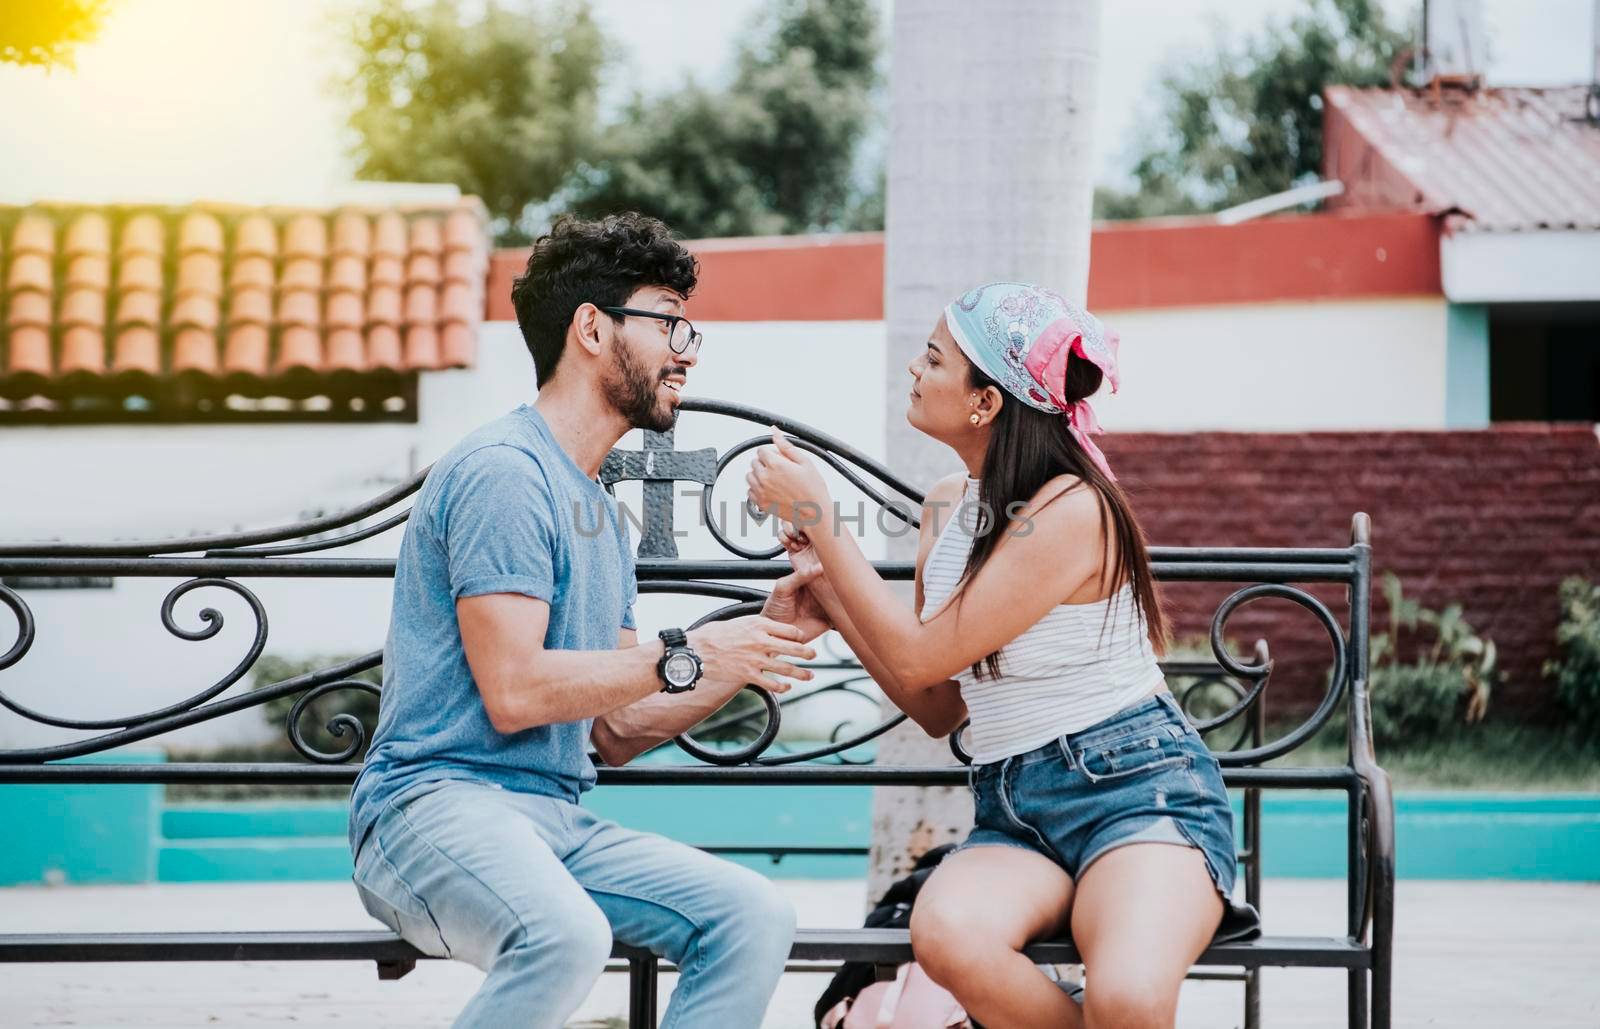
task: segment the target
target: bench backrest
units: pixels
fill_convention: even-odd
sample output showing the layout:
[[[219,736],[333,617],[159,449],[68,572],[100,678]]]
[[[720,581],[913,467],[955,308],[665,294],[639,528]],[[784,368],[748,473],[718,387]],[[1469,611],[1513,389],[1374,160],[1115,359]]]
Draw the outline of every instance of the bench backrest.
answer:
[[[283,577],[392,578],[394,559],[338,556],[340,550],[399,526],[410,513],[404,504],[423,484],[426,469],[378,497],[342,512],[272,529],[177,539],[90,544],[0,544],[0,601],[18,621],[15,641],[0,639],[0,702],[12,716],[80,734],[68,743],[0,750],[0,782],[91,781],[342,783],[352,781],[366,741],[361,721],[349,714],[334,715],[327,728],[343,743],[330,752],[307,741],[303,720],[314,701],[351,692],[377,693],[379,688],[354,676],[381,664],[381,651],[245,691],[234,690],[261,657],[267,641],[267,610],[246,580]],[[1261,785],[1297,785],[1293,770],[1272,771],[1259,766],[1300,746],[1345,708],[1352,762],[1372,753],[1366,694],[1370,577],[1370,527],[1365,514],[1354,515],[1350,546],[1338,548],[1151,548],[1157,579],[1242,584],[1216,607],[1209,632],[1213,657],[1163,662],[1186,710],[1196,713],[1198,697],[1223,695],[1225,709],[1196,720],[1231,777]],[[34,613],[21,592],[3,585],[3,576],[141,577],[178,580],[160,606],[164,629],[184,641],[208,641],[221,630],[221,615],[206,607],[198,629],[181,626],[173,611],[180,600],[196,591],[225,590],[244,600],[257,620],[253,640],[227,675],[153,710],[111,718],[71,709],[70,694],[62,694],[65,711],[27,706],[7,694],[5,673],[26,658],[37,634]],[[916,526],[923,494],[880,464],[841,441],[794,420],[735,403],[689,398],[681,407],[694,418],[718,417],[756,425],[759,433],[722,450],[677,451],[673,434],[647,433],[644,451],[613,450],[601,469],[606,484],[643,481],[637,568],[641,594],[673,593],[725,600],[700,622],[758,611],[767,593],[759,586],[788,572],[779,546],[756,547],[728,532],[728,519],[714,511],[717,482],[735,459],[768,441],[766,426],[777,425],[859,491],[881,526]],[[950,783],[962,781],[960,769],[900,769],[857,763],[862,746],[898,724],[902,715],[797,752],[773,747],[783,707],[759,690],[767,715],[749,744],[729,749],[678,740],[698,764],[601,769],[601,782],[800,781],[854,783]],[[1227,621],[1244,605],[1269,597],[1299,605],[1325,630],[1329,645],[1326,687],[1312,711],[1273,740],[1264,740],[1264,701],[1274,668],[1265,640],[1243,658],[1225,647]],[[285,729],[303,762],[123,765],[64,763],[289,697],[296,698]],[[673,509],[677,482],[701,484],[701,526],[730,557],[712,560],[680,558]],[[830,690],[855,690],[867,678],[846,654],[821,664],[838,675]],[[1346,625],[1307,586],[1334,583],[1348,602]],[[875,565],[889,579],[909,580],[914,573],[909,562],[883,561]],[[759,723],[759,711],[726,715],[719,729]],[[957,733],[951,749],[964,758]]]

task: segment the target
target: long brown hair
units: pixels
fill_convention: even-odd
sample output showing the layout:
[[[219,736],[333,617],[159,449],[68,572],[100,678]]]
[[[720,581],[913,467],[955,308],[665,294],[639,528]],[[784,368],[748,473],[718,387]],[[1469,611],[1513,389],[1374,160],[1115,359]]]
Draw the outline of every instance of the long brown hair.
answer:
[[[1102,560],[1100,581],[1113,597],[1127,583],[1131,583],[1147,632],[1157,653],[1164,653],[1168,637],[1166,619],[1151,568],[1146,539],[1124,491],[1091,460],[1069,431],[1064,416],[1038,410],[1009,396],[993,421],[979,486],[979,510],[987,516],[974,529],[974,539],[960,583],[969,584],[994,553],[1014,514],[1021,511],[1048,481],[1064,473],[1076,476],[1096,492],[1099,505],[1101,538],[1115,537],[1117,557],[1112,568]],[[1064,393],[1069,404],[1091,396],[1102,384],[1103,372],[1091,362],[1073,357],[1067,364]],[[1000,676],[1000,652],[996,651],[971,667],[976,678]],[[968,364],[971,388],[1001,387],[975,365]],[[1107,604],[1108,617],[1115,605]]]

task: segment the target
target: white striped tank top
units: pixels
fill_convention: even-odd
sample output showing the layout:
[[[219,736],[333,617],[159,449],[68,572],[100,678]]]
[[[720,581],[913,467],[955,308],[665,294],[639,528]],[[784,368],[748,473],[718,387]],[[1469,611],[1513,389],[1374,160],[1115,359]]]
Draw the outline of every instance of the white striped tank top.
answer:
[[[1079,731],[1104,720],[1165,684],[1131,585],[1125,583],[1113,597],[1091,603],[1058,605],[1000,651],[1000,678],[977,679],[968,666],[956,676],[971,720],[969,739],[974,764],[988,763],[1036,749],[1063,734]],[[949,519],[929,553],[923,569],[924,604],[919,616],[924,622],[946,602],[962,575],[973,541],[978,481],[969,476],[960,506],[950,509]]]

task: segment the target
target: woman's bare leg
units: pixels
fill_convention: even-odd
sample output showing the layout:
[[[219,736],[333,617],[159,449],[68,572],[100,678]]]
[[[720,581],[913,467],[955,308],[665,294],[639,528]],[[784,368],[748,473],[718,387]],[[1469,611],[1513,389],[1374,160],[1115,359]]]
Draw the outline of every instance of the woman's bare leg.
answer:
[[[1187,971],[1212,939],[1224,909],[1200,851],[1172,844],[1138,843],[1115,848],[1092,862],[1079,878],[1071,916],[1072,936],[1085,960],[1085,1015],[1089,1029],[1167,1029],[1174,1024],[1180,988]]]
[[[985,1029],[1056,1026],[1078,1029],[1083,1025],[1081,1009],[1020,952],[1028,942],[1061,932],[1073,898],[1073,881],[1056,863],[1035,852],[1002,844],[966,849],[945,859],[918,894],[911,918],[911,938],[917,960],[932,979],[950,991]]]

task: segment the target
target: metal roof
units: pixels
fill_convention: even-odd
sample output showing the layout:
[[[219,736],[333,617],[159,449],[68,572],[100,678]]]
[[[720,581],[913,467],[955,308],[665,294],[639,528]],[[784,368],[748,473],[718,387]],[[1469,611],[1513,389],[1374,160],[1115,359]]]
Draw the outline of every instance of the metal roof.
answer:
[[[1600,125],[1584,117],[1588,86],[1541,88],[1503,87],[1468,90],[1453,88],[1412,90],[1331,86],[1325,90],[1330,135],[1342,132],[1341,117],[1366,151],[1352,160],[1349,147],[1355,141],[1327,139],[1327,152],[1340,153],[1343,166],[1330,172],[1344,179],[1358,205],[1384,201],[1450,215],[1453,228],[1460,231],[1600,230]]]

